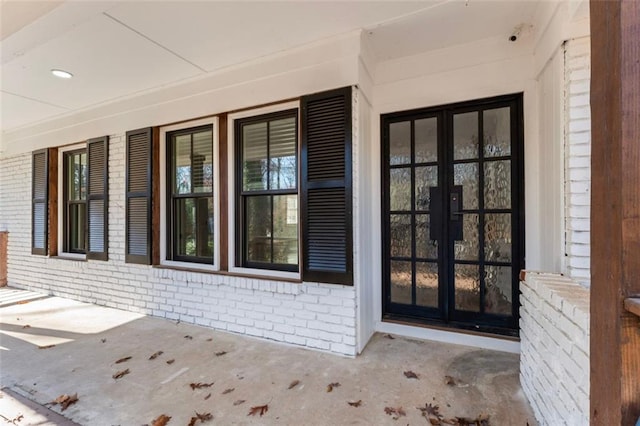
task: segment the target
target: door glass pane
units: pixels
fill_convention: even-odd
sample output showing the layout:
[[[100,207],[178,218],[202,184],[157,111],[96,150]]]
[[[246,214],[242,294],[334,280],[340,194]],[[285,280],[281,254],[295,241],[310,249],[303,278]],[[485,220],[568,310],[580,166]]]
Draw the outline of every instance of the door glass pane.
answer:
[[[430,210],[430,188],[438,186],[438,166],[429,166],[425,167],[415,167],[415,210]]]
[[[463,164],[454,164],[454,185],[463,185],[463,209],[469,210],[470,209],[479,209],[479,186],[478,163],[463,163]]]
[[[176,136],[174,140],[174,154],[173,158],[174,176],[174,193],[179,194],[186,194],[191,193],[191,134],[187,135]]]
[[[478,112],[472,112],[454,115],[453,144],[454,160],[471,159],[478,158],[478,144],[479,140],[478,135]]]
[[[411,209],[411,168],[398,168],[390,170],[390,211],[407,211]]]
[[[415,143],[415,163],[434,162],[438,160],[437,143],[437,117],[432,117],[414,121]]]
[[[242,148],[243,152],[242,162],[243,168],[242,172],[243,178],[243,188],[245,191],[256,190],[264,190],[268,189],[267,174],[268,174],[267,167],[268,156],[267,149],[267,122],[259,122],[261,123],[249,124],[242,126]]]
[[[270,189],[295,189],[297,184],[296,179],[297,174],[296,159],[296,117],[287,117],[287,118],[275,120],[269,122],[269,147],[270,169]]]
[[[389,129],[390,145],[389,143],[390,154],[389,159],[390,165],[407,164],[411,163],[411,142],[410,121],[403,122],[391,123]]]
[[[503,161],[490,161],[484,163],[484,201],[486,209],[511,209],[511,160],[505,160]]]
[[[391,261],[391,275],[390,279],[391,285],[391,301],[395,303],[410,304],[412,303],[412,281],[411,262],[399,261]]]
[[[455,264],[455,309],[467,311],[479,312],[480,304],[480,290],[479,269],[479,265],[469,265]]]
[[[212,130],[208,130],[199,132],[193,134],[193,154],[192,158],[193,174],[193,192],[197,193],[208,192],[213,192],[213,161]]]
[[[483,131],[484,157],[507,156],[511,154],[511,143],[510,110],[509,106],[495,109],[487,110],[483,111]]]
[[[479,260],[479,250],[480,244],[479,235],[479,218],[478,214],[463,214],[463,239],[455,242],[454,252],[455,252],[455,260]]]
[[[438,267],[437,263],[429,262],[416,262],[416,304],[418,305],[430,307],[438,307]]]
[[[429,238],[430,234],[430,220],[429,222],[430,215],[426,214],[419,214],[415,216],[416,220],[416,227],[415,231],[416,239],[416,257],[426,259],[438,259],[438,248],[437,241],[432,240]]]
[[[273,196],[273,263],[297,265],[298,261],[298,232],[297,209],[297,195],[283,195],[279,196]]]
[[[411,243],[412,239],[411,226],[411,215],[407,214],[392,214],[390,217],[390,253],[392,257],[411,257]]]
[[[246,197],[245,213],[246,223],[246,228],[245,241],[247,253],[246,259],[250,262],[271,262],[271,196],[268,195],[264,196],[254,196]]]
[[[485,237],[485,260],[490,261],[511,262],[512,247],[511,243],[512,239],[511,226],[511,214],[486,214],[484,227]]]
[[[493,266],[485,266],[485,312],[497,314],[508,315],[512,315],[512,280],[511,267]]]

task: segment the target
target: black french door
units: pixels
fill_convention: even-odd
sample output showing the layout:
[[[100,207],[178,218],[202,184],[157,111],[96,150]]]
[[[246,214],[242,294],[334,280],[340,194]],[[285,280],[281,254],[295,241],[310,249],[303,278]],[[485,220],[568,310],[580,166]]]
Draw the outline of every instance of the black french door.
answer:
[[[432,108],[388,114],[381,116],[383,179],[383,319],[430,323],[500,334],[517,335],[518,327],[519,271],[524,268],[523,135],[522,94],[516,94]]]

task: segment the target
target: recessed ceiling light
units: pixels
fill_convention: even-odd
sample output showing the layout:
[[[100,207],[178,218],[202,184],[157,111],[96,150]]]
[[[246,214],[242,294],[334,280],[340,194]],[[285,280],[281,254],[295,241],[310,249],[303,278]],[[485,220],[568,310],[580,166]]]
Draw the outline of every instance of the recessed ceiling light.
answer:
[[[62,70],[58,69],[51,69],[51,72],[54,76],[65,79],[69,79],[73,77],[73,74],[67,71]]]

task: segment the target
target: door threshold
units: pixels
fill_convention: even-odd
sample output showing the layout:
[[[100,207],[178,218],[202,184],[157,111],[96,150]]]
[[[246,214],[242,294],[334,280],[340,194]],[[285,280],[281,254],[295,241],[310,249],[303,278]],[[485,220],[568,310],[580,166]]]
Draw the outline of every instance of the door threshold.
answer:
[[[375,332],[395,334],[406,337],[474,347],[485,349],[520,354],[520,343],[519,339],[514,337],[490,334],[461,329],[454,329],[430,325],[411,323],[404,321],[386,319],[383,321],[378,321],[375,326]]]

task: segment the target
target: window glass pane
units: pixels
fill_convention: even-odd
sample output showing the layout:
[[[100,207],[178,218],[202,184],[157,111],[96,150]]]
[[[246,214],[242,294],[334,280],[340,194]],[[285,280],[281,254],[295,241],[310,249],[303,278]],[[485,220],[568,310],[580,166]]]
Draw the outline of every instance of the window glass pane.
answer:
[[[511,208],[511,161],[507,160],[503,161],[489,161],[484,163],[484,200],[486,209],[496,209],[500,208],[507,209]]]
[[[84,252],[85,248],[85,236],[86,227],[85,229],[86,217],[86,203],[74,203],[69,205],[68,222],[68,252]]]
[[[263,196],[249,196],[245,198],[245,221],[246,225],[245,234],[246,258],[247,262],[271,262],[271,239],[272,235],[271,226],[271,195]]]
[[[398,168],[390,170],[390,211],[407,211],[411,209],[411,168]]]
[[[463,209],[477,209],[479,206],[479,188],[478,163],[463,163],[454,165],[454,185],[459,185],[463,186]]]
[[[174,193],[179,194],[186,194],[191,193],[191,134],[176,136],[173,141],[173,164],[174,186]]]
[[[403,261],[390,261],[391,271],[391,290],[391,302],[395,303],[410,304],[412,303],[412,263]]]
[[[463,239],[455,241],[454,249],[455,259],[458,260],[478,260],[479,256],[480,243],[479,232],[479,214],[463,214]]]
[[[485,235],[485,260],[492,261],[511,262],[512,246],[511,214],[486,214],[484,227]]]
[[[438,264],[430,262],[416,262],[416,304],[418,305],[430,307],[438,307]]]
[[[175,251],[178,256],[200,257],[213,258],[213,234],[214,225],[213,221],[214,213],[212,197],[202,197],[200,198],[182,198],[174,200],[175,204],[175,229],[174,234],[176,246]]]
[[[494,266],[485,266],[485,312],[497,314],[508,315],[512,315],[512,275],[510,267]]]
[[[416,246],[416,258],[437,259],[438,257],[438,242],[430,239],[430,215],[426,214],[418,214],[415,216],[416,224],[415,232]]]
[[[479,312],[480,308],[480,290],[479,267],[476,265],[455,264],[455,309],[467,311]]]
[[[261,123],[249,124],[242,126],[242,160],[243,188],[245,191],[256,190],[264,190],[268,189],[267,174],[267,163],[268,159],[267,146],[267,122],[259,122]]]
[[[213,153],[212,130],[198,132],[193,134],[193,153],[192,157],[193,179],[193,193],[209,193],[213,192]]]
[[[411,225],[411,214],[390,214],[390,231],[391,235],[390,250],[391,257],[411,257],[412,230]]]
[[[274,120],[269,123],[269,141],[270,173],[270,181],[269,185],[270,189],[295,189],[297,184],[296,147],[296,117],[289,117],[284,119]]]
[[[298,232],[297,209],[297,195],[273,196],[273,263],[278,264],[284,264],[297,265],[298,261]]]
[[[86,200],[86,182],[87,174],[86,153],[73,153],[66,155],[67,161],[67,174],[66,178],[67,192],[67,200]]]
[[[430,188],[438,186],[438,166],[429,166],[425,167],[415,167],[415,210],[430,210],[430,195],[431,193]]]

